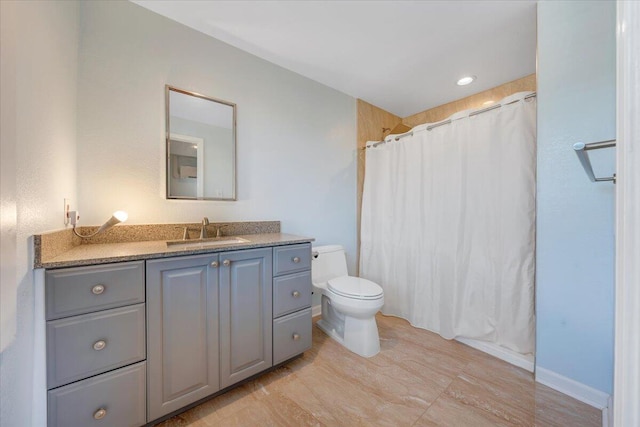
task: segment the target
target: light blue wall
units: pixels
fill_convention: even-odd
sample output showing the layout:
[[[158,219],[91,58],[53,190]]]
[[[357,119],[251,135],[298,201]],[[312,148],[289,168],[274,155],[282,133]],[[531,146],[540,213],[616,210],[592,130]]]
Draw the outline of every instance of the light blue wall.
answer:
[[[615,2],[583,1],[555,1],[538,3],[538,149],[536,306],[537,314],[537,338],[536,365],[604,392],[611,393],[613,372],[614,256],[614,186],[610,183],[590,183],[571,146],[580,140],[585,143],[615,138]],[[591,153],[596,175],[609,175],[614,172],[614,154],[612,149]]]
[[[351,270],[355,272],[356,223],[356,99],[241,51],[128,2],[0,1],[1,172],[0,205],[2,216],[0,303],[0,426],[43,426],[46,418],[46,387],[39,348],[44,345],[42,288],[34,278],[30,235],[64,227],[62,198],[69,198],[82,214],[82,225],[100,223],[114,208],[129,210],[130,223],[194,221],[206,215],[215,221],[281,219],[283,231],[316,237],[319,244],[342,243],[347,247]],[[235,101],[238,105],[238,202],[169,201],[164,198],[164,87],[165,83]]]
[[[352,97],[268,62],[129,2],[81,1],[80,16],[81,27],[78,63],[78,205],[84,225],[100,223],[105,215],[117,208],[129,212],[128,223],[196,222],[206,215],[211,221],[280,220],[282,232],[314,237],[317,244],[342,244],[346,248],[350,271],[355,272],[356,246],[357,155],[356,144],[356,100]],[[237,202],[165,200],[165,83],[237,104]]]
[[[0,426],[43,426],[46,419],[46,389],[43,358],[44,328],[38,320],[43,311],[40,289],[36,286],[39,275],[33,271],[32,234],[63,227],[63,198],[76,199],[76,116],[79,15],[79,3],[66,1],[24,2],[0,1],[0,219]]]

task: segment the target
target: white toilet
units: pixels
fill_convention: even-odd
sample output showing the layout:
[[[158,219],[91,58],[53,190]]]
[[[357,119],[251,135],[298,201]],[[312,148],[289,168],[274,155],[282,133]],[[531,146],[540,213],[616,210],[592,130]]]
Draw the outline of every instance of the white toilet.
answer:
[[[359,356],[370,357],[376,355],[380,349],[379,337],[375,315],[381,308],[384,303],[383,289],[376,283],[362,278],[348,276],[344,249],[338,245],[313,247],[312,276],[313,284],[322,295],[322,319],[316,323],[325,333]]]

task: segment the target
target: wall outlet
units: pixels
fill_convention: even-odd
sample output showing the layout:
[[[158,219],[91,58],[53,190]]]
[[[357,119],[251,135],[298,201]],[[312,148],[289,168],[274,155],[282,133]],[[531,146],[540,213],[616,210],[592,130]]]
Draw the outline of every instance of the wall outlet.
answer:
[[[64,198],[64,211],[63,209],[64,215],[64,224],[65,226],[69,224],[70,222],[70,216],[69,214],[70,210],[70,206],[71,200],[67,198]]]

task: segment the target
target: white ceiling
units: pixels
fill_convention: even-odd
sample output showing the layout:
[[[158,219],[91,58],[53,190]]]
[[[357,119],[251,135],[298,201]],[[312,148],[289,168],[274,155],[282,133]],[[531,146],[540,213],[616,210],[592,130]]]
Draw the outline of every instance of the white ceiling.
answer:
[[[402,117],[535,73],[536,35],[536,0],[509,1],[476,0],[422,1],[178,1],[133,0],[135,3],[255,55],[350,95],[364,100]],[[475,75],[478,79],[469,86],[459,87],[454,83],[464,75]]]

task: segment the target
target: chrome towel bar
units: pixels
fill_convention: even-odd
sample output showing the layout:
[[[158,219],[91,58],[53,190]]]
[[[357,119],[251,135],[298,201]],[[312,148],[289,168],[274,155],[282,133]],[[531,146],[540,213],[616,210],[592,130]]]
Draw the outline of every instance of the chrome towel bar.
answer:
[[[573,147],[587,175],[592,182],[612,181],[615,185],[616,181],[616,175],[614,174],[610,177],[595,177],[591,163],[588,156],[587,151],[598,149],[616,147],[616,139],[608,140],[586,144],[581,142],[574,143]]]

